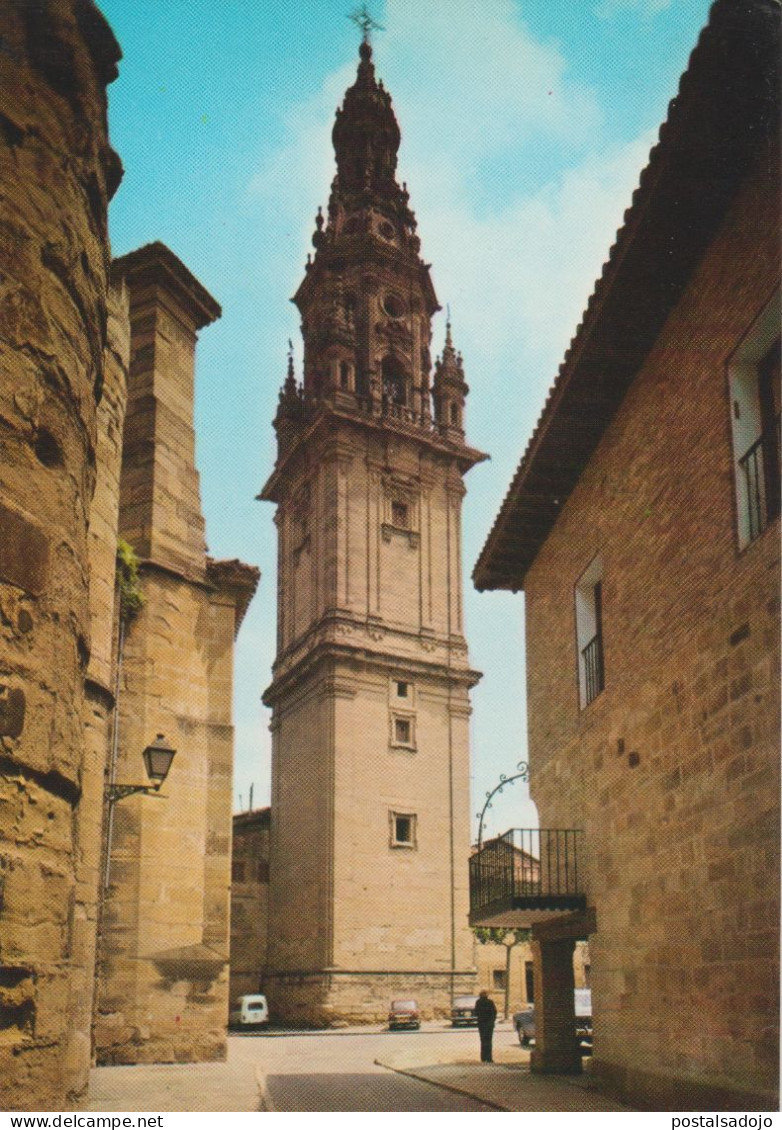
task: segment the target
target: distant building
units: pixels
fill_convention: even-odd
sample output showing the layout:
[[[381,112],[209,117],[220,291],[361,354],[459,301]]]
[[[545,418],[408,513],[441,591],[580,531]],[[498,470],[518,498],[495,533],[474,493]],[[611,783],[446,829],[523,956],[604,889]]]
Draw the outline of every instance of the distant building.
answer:
[[[264,696],[273,713],[270,921],[266,984],[273,1011],[284,1019],[316,1024],[385,1019],[391,997],[416,997],[425,1016],[449,1013],[451,995],[474,986],[466,868],[469,851],[469,692],[480,676],[470,668],[462,618],[461,517],[465,473],[484,456],[465,443],[466,376],[448,331],[441,359],[431,366],[431,319],[439,308],[406,190],[394,177],[401,134],[387,93],[375,77],[370,45],[364,41],[355,84],[347,91],[333,130],[337,169],[326,215],[317,214],[313,256],[295,297],[304,336],[303,384],[297,383],[291,358],[276,417],[278,461],[260,496],[278,505],[278,646],[272,681]]]
[[[580,910],[543,912],[533,929],[539,1017],[534,1070],[575,1070],[567,1012],[573,944],[589,936],[593,998],[595,1079],[652,1109],[778,1109],[779,869],[779,564],[779,4],[771,0],[717,0],[624,222],[475,570],[477,588],[525,591],[531,788],[544,828],[577,830]],[[482,875],[475,865],[474,923],[493,909],[479,898]],[[503,914],[517,923],[531,900],[512,896]]]
[[[260,991],[264,988],[264,976],[267,958],[270,808],[266,807],[234,815],[231,863],[230,962],[230,1000],[234,1000],[239,996]]]

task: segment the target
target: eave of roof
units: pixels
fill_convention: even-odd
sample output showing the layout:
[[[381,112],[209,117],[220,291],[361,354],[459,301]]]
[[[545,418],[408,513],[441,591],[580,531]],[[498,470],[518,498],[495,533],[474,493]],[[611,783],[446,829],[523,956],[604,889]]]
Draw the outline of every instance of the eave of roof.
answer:
[[[716,0],[660,133],[609,256],[473,572],[477,589],[523,589],[525,576],[591,456],[674,307],[724,215],[759,144],[778,127],[779,55],[779,0]]]

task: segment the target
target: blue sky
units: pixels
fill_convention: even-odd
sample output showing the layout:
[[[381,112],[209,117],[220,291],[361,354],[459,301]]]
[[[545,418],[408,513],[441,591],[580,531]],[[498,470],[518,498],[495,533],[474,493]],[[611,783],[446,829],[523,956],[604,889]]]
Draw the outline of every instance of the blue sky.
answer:
[[[480,808],[485,793],[526,754],[522,595],[475,593],[468,578],[607,254],[708,10],[707,0],[386,0],[370,7],[383,28],[373,39],[376,70],[391,93],[402,131],[399,178],[407,181],[439,301],[451,307],[454,343],[463,352],[470,391],[467,413],[468,440],[493,458],[470,473],[465,504],[464,569],[470,662],[485,674],[472,699],[473,812]],[[298,318],[290,300],[302,276],[317,206],[326,203],[334,169],[330,138],[334,112],[355,75],[359,34],[347,17],[356,0],[98,0],[124,51],[119,78],[110,89],[109,132],[127,171],[109,212],[112,249],[118,256],[154,239],[166,242],[222,304],[223,318],[202,332],[197,358],[196,424],[198,465],[210,553],[259,564],[262,581],[237,646],[235,807],[246,807],[252,782],[255,806],[269,802],[270,736],[260,694],[269,681],[275,646],[276,555],[272,505],[253,501],[274,463],[272,420],[290,337],[301,360]],[[488,832],[536,822],[519,782],[493,804]],[[433,349],[440,352],[445,313],[435,319]]]

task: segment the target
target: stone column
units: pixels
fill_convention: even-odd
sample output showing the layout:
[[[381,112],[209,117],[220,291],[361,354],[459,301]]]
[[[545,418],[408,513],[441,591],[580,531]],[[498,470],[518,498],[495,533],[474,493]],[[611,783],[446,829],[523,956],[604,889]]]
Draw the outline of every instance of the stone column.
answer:
[[[577,1074],[582,1070],[581,1056],[575,1033],[575,1018],[573,958],[576,939],[567,938],[555,940],[532,940],[535,982],[535,1012],[536,1046],[531,1055],[531,1070],[536,1073]]]
[[[90,654],[88,516],[94,485],[97,436],[96,410],[103,383],[108,277],[107,202],[119,182],[120,165],[108,146],[105,85],[116,77],[120,48],[92,0],[5,0],[0,6],[0,459],[0,894],[0,1110],[64,1110],[80,1103],[90,1052],[86,1040],[73,1042],[72,996],[84,982],[92,943],[74,924],[79,912],[77,859],[95,848],[94,830],[82,844],[82,805],[103,765],[85,759],[83,719],[85,673]]]

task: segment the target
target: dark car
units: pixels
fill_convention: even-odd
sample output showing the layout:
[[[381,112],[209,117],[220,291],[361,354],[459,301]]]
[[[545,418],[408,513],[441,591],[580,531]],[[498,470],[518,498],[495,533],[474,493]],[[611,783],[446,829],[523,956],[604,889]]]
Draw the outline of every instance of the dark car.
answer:
[[[475,1012],[475,1005],[478,998],[474,995],[455,996],[452,1001],[451,1018],[452,1026],[477,1026],[477,1018]]]
[[[582,1050],[589,1053],[592,1047],[592,1006],[590,989],[576,989],[574,993],[575,999],[576,1029],[575,1033]],[[534,1005],[530,1005],[527,1009],[517,1012],[513,1017],[514,1026],[522,1046],[528,1046],[535,1038],[535,1028]]]
[[[414,999],[399,999],[391,1002],[388,1018],[388,1026],[390,1030],[405,1028],[416,1030],[420,1028],[420,1016],[417,1003]]]

